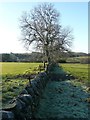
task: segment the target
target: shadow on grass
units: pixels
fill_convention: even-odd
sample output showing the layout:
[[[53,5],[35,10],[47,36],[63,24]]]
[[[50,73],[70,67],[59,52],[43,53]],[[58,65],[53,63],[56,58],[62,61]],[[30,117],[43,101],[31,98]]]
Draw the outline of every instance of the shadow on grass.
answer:
[[[78,83],[73,76],[64,72],[62,68],[55,68],[55,70],[51,71],[49,74],[50,81],[48,83],[43,94],[39,104],[36,111],[35,111],[33,119],[37,120],[41,119],[39,120],[89,120],[89,104],[90,104],[88,100],[89,94],[86,90],[86,86],[81,85],[83,84],[78,84]]]

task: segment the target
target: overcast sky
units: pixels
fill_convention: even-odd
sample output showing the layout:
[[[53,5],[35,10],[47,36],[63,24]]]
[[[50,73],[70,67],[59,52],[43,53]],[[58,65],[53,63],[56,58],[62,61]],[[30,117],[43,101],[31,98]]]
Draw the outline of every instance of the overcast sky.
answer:
[[[33,2],[0,2],[0,53],[11,53],[9,52],[17,53],[28,52],[23,48],[23,44],[19,41],[20,35],[19,23],[19,19],[22,14],[23,11],[30,11],[33,7],[39,5],[37,4],[41,4],[37,2],[31,3]],[[72,49],[72,51],[79,52],[88,52],[88,2],[53,2],[54,6],[60,13],[61,14],[60,21],[63,26],[70,26],[73,30],[74,39]],[[33,51],[32,47],[31,50],[32,51]]]

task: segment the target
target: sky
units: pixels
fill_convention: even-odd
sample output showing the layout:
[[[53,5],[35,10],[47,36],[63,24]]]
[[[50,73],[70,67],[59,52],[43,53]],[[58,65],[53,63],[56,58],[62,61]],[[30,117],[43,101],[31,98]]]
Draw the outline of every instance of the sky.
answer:
[[[19,25],[19,20],[24,10],[25,11],[29,11],[39,4],[41,3],[39,2],[0,2],[0,53],[11,53],[9,52],[18,53],[23,53],[30,52],[34,51],[33,47],[31,47],[30,51],[28,51],[23,47],[23,43],[21,43],[20,38],[21,35]],[[75,52],[84,52],[88,53],[88,2],[52,2],[52,3],[59,13],[60,11],[60,22],[64,27],[69,26],[73,29],[73,31],[72,33],[74,37],[73,43],[71,49]]]

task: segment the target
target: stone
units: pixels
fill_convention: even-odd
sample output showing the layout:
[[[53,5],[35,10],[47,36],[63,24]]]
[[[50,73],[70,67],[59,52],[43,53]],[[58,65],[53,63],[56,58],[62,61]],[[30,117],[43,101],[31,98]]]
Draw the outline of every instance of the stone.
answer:
[[[37,82],[34,80],[31,81],[31,86],[37,87]]]
[[[0,110],[0,114],[2,114],[2,120],[14,120],[14,113],[10,111],[6,111],[2,110],[1,112]]]
[[[27,89],[29,95],[30,94],[32,97],[34,103],[37,99],[35,88],[34,90],[33,87],[27,87],[24,89]]]
[[[37,89],[37,87],[33,81],[31,81],[31,86],[35,92]]]
[[[37,87],[36,88],[35,84],[33,84],[32,87],[34,91],[34,94],[38,96],[40,96],[40,94]]]
[[[48,75],[44,72],[42,72],[38,75],[41,77],[44,77]]]
[[[48,78],[47,80],[47,74],[44,72],[41,73],[37,76],[39,77],[41,82],[44,83],[42,82],[47,82]]]
[[[32,108],[33,107],[29,106],[27,108],[23,110],[22,117],[24,114],[24,120],[31,120],[32,116]]]
[[[38,87],[38,84],[36,80],[32,80],[31,82],[31,86],[33,86],[33,85],[37,87]]]
[[[27,107],[25,103],[18,98],[16,100],[16,105],[13,110],[13,112],[15,116],[15,120],[23,120],[24,118],[24,114],[23,113],[24,111]]]
[[[32,87],[31,86],[27,86],[25,89],[27,90],[28,94],[31,94],[29,95],[34,96],[34,91]]]
[[[26,89],[22,89],[24,90],[19,94],[28,94],[27,90]]]
[[[37,78],[36,76],[35,81],[40,82],[40,78],[38,76]]]
[[[42,92],[43,87],[41,82],[39,81],[34,80],[30,83],[32,84],[32,89],[33,87],[35,92],[35,88],[36,88],[40,95]]]
[[[42,81],[39,77],[39,79],[37,79],[37,87],[40,87],[38,88],[43,89]]]
[[[22,101],[27,105],[32,105],[33,101],[32,96],[28,94],[22,94],[24,95],[20,95],[18,98]]]
[[[16,111],[22,111],[26,106],[26,104],[18,98],[16,100],[16,105],[14,109]]]
[[[86,88],[86,91],[89,92],[90,92],[90,87]]]

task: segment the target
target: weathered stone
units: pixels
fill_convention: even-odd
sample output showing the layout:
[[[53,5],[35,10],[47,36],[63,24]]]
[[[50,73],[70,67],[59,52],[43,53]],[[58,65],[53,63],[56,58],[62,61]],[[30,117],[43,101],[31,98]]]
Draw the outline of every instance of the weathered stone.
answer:
[[[38,77],[40,78],[40,82],[43,86],[44,87],[46,85],[47,81],[47,77],[46,73],[40,73],[40,75]]]
[[[37,82],[34,80],[31,81],[31,86],[37,87],[36,84],[37,86]]]
[[[37,87],[36,88],[35,84],[33,84],[32,87],[34,91],[34,95],[35,94],[38,96],[40,96],[40,94]]]
[[[31,86],[27,86],[25,89],[27,90],[28,94],[31,94],[29,95],[34,96],[34,91],[32,87]]]
[[[41,77],[44,77],[48,75],[44,72],[42,72],[38,75]]]
[[[34,98],[33,102],[36,107],[39,102],[40,97],[40,93],[39,90],[35,84],[36,83],[32,81],[31,84],[31,88],[33,89],[34,93],[33,98]]]
[[[27,107],[25,103],[18,98],[16,100],[16,105],[13,110],[13,111],[15,115],[15,120],[24,120],[24,116],[23,112]]]
[[[38,82],[40,82],[40,77],[37,76],[34,80]]]
[[[38,98],[36,94],[35,88],[34,90],[33,87],[29,87],[29,86],[24,89],[27,89],[28,93],[32,96],[33,102],[34,104]]]
[[[18,98],[22,101],[27,105],[32,105],[33,101],[32,96],[28,94],[22,94],[24,95],[20,95]]]
[[[32,116],[32,108],[33,107],[29,106],[25,109],[24,109],[22,113],[23,113],[22,116],[24,115],[24,120],[26,119],[27,120],[31,120]]]
[[[31,86],[33,86],[33,85],[37,87],[38,87],[38,85],[37,80],[32,80],[31,82]]]
[[[14,113],[10,111],[6,111],[2,110],[1,112],[0,110],[0,114],[2,114],[2,120],[14,120]]]
[[[42,83],[36,80],[34,80],[31,82],[32,86],[31,86],[34,90],[35,91],[37,90],[39,93],[40,96],[42,94],[42,90],[43,88]],[[36,87],[36,90],[35,89]],[[36,93],[37,92],[35,92],[35,93]]]
[[[35,92],[37,89],[37,87],[33,81],[31,81],[31,86]]]
[[[38,88],[43,89],[42,81],[39,77],[37,80],[37,87],[40,87]]]
[[[24,102],[17,98],[16,100],[16,104],[15,109],[17,111],[22,111],[26,106],[26,104]]]
[[[27,90],[25,89],[19,94],[28,94]]]

